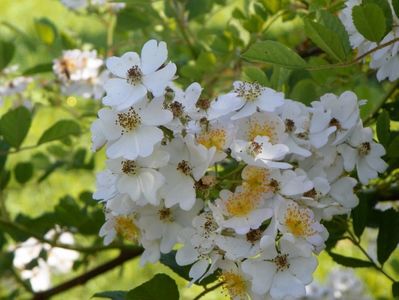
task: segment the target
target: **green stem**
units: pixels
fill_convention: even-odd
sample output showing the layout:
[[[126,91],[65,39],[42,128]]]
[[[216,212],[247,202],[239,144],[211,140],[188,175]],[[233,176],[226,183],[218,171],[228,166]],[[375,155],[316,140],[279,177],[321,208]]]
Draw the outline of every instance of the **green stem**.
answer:
[[[214,290],[215,290],[224,284],[224,282],[220,282],[218,283],[213,286],[209,288],[205,288],[205,290],[195,297],[193,300],[197,300],[201,298],[207,294],[208,293]]]
[[[360,240],[356,238],[356,237],[352,232],[348,230],[349,238],[354,245],[358,248],[373,265],[373,268],[380,272],[382,274],[391,281],[394,282],[396,282],[396,280],[391,276],[383,270],[383,267],[377,264],[373,259],[361,245],[360,242]]]

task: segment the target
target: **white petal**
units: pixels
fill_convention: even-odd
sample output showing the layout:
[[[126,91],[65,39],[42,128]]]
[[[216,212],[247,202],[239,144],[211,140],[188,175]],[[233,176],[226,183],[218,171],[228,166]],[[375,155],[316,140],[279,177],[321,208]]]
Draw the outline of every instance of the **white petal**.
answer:
[[[289,273],[290,272],[284,271],[286,272],[278,272],[275,276],[270,291],[271,296],[277,299],[282,299],[288,296],[292,296],[296,298],[305,296],[306,292],[304,284],[294,276]]]
[[[111,78],[105,83],[104,88],[107,94],[103,99],[103,103],[106,105],[115,106],[119,110],[123,110],[136,103],[143,99],[146,94],[146,90],[144,86],[140,84],[138,85],[132,85],[126,82],[125,80],[116,78]]]
[[[298,278],[302,283],[306,285],[311,283],[312,281],[313,276],[312,275],[316,268],[318,263],[316,258],[312,256],[312,257],[308,258],[300,257],[292,259],[288,262],[290,263],[289,270],[292,274]]]
[[[141,69],[144,74],[148,74],[154,72],[166,61],[168,54],[167,47],[166,43],[162,41],[158,44],[157,40],[150,40],[145,43],[142,49],[141,54]]]
[[[143,77],[143,82],[144,84],[153,94],[156,97],[163,95],[164,91],[166,87],[170,82],[173,78],[176,72],[176,65],[173,63],[168,63],[166,66],[159,70],[154,73],[152,73]]]
[[[140,64],[140,59],[137,53],[133,52],[128,52],[119,57],[111,57],[106,60],[106,65],[109,70],[115,75],[121,78],[127,78],[127,71],[132,67],[136,65],[139,66]]]

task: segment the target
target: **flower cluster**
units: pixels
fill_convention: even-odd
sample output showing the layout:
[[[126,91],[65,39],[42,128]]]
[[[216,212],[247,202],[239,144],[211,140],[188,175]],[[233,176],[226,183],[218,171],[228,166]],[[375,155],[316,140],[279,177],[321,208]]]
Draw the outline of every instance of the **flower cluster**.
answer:
[[[26,96],[25,93],[29,86],[33,81],[31,77],[24,76],[20,76],[17,71],[18,71],[18,66],[15,65],[10,67],[3,70],[0,75],[0,103],[2,104],[5,98],[12,97],[12,106],[17,107],[23,105],[29,109],[33,106]]]
[[[106,245],[118,237],[143,245],[145,250],[141,262],[156,262],[162,253],[168,253],[177,246],[176,261],[179,265],[191,265],[190,276],[195,283],[216,272],[232,299],[264,299],[269,296],[275,299],[305,296],[305,288],[312,280],[312,275],[317,265],[316,255],[324,248],[328,233],[322,222],[338,214],[346,214],[359,203],[353,189],[358,181],[349,175],[355,168],[360,181],[365,184],[385,170],[387,165],[381,158],[385,153],[384,147],[374,141],[370,128],[364,128],[359,115],[359,106],[365,101],[359,101],[354,93],[347,91],[340,95],[326,94],[309,106],[285,98],[283,93],[255,83],[237,81],[230,92],[211,99],[202,97],[202,87],[197,83],[193,83],[183,90],[174,83],[176,68],[175,64],[168,61],[166,43],[150,40],[143,47],[141,55],[131,52],[107,59],[106,64],[113,77],[104,84],[106,95],[102,102],[108,106],[99,111],[98,118],[92,125],[93,151],[106,146],[107,168],[97,175],[97,189],[93,196],[104,203],[106,220],[100,231]]]
[[[75,49],[73,50],[64,50],[62,57],[54,60],[53,65],[53,70],[59,81],[60,81],[62,93],[66,95],[71,95],[80,96],[86,98],[90,98],[101,99],[104,93],[103,85],[109,77],[109,72],[105,70],[101,72],[99,71],[103,65],[103,60],[97,56],[97,52],[94,50],[91,51]]]
[[[396,42],[377,51],[375,51],[370,58],[370,68],[377,70],[377,79],[381,81],[387,78],[391,81],[396,81],[399,77],[399,41]],[[346,0],[346,6],[341,13],[340,18],[344,25],[349,35],[352,48],[358,50],[358,55],[361,55],[378,46],[377,43],[368,40],[360,33],[359,33],[354,24],[352,15],[352,11],[355,6],[362,4],[362,0]],[[381,44],[387,43],[395,39],[399,38],[399,19],[397,18],[392,5],[392,0],[388,0],[391,8],[393,20],[392,25],[392,30],[387,33],[387,34],[380,43]]]
[[[108,0],[61,0],[61,3],[68,8],[72,10],[79,10],[86,9],[90,7],[97,8],[108,8],[112,10],[113,11],[118,11],[122,9],[126,6],[126,3],[120,2],[112,2]]]
[[[66,249],[57,247],[53,247],[47,243],[43,243],[34,238],[30,238],[13,249],[14,253],[13,265],[20,270],[22,279],[29,281],[34,291],[40,291],[45,290],[51,287],[51,273],[65,274],[71,271],[74,263],[79,257],[79,253],[73,250]],[[60,243],[64,245],[74,245],[74,239],[72,234],[68,232],[59,232],[53,229],[46,233],[44,237],[45,239]]]
[[[336,300],[340,299],[345,300],[371,300],[371,298],[368,294],[362,282],[356,275],[354,271],[349,269],[340,269],[336,268],[338,269],[333,269],[329,275],[327,282],[324,285],[314,282],[306,287],[307,296],[300,300]]]

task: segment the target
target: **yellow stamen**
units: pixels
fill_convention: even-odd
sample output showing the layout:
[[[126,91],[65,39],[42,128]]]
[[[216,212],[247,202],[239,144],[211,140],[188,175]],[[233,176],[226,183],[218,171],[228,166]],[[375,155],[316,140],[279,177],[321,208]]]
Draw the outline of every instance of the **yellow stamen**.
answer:
[[[211,129],[207,131],[204,131],[199,134],[196,139],[198,143],[203,145],[204,146],[208,149],[214,147],[219,151],[223,151],[226,141],[226,135],[227,135],[225,130],[221,128],[214,128],[216,129]]]
[[[223,287],[224,289],[231,298],[232,299],[237,299],[244,300],[248,299],[247,294],[247,290],[248,288],[247,283],[244,278],[240,275],[232,272],[223,272],[220,278],[223,283]]]
[[[246,216],[258,207],[259,203],[261,199],[258,193],[244,192],[235,193],[226,201],[225,206],[228,213],[233,216],[241,217]]]
[[[308,237],[314,235],[316,231],[312,226],[315,222],[312,215],[311,210],[306,208],[300,208],[297,204],[291,203],[288,206],[285,216],[285,224],[290,232],[294,235],[298,237]]]
[[[140,230],[139,229],[136,225],[132,217],[130,216],[118,216],[116,217],[115,218],[115,223],[114,227],[116,232],[125,239],[136,243],[139,238],[140,234]]]

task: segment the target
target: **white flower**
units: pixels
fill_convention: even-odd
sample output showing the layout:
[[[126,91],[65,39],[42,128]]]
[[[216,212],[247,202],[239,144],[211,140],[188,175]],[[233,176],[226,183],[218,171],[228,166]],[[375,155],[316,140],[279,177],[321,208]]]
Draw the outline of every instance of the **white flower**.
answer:
[[[107,161],[107,166],[117,177],[115,184],[117,189],[121,193],[127,193],[133,201],[141,204],[150,203],[154,205],[158,205],[160,200],[157,194],[160,187],[164,184],[165,180],[164,176],[156,170],[166,165],[169,159],[169,155],[167,152],[160,150],[155,150],[151,155],[145,158],[138,158],[135,160],[130,160],[116,159]]]
[[[109,158],[124,158],[130,160],[135,160],[138,156],[145,157],[149,156],[153,151],[155,145],[161,141],[164,136],[162,130],[154,126],[165,124],[172,119],[172,114],[163,108],[163,102],[159,99],[153,99],[150,103],[142,102],[136,106],[120,112],[116,111],[112,109],[104,108],[99,111],[99,119],[94,122],[92,126],[93,140],[93,149],[99,149],[106,141],[108,147],[106,152]]]
[[[117,78],[112,78],[106,82],[104,87],[107,94],[103,99],[104,104],[116,107],[117,110],[123,110],[133,105],[141,100],[147,95],[147,91],[151,92],[153,96],[158,97],[164,94],[165,89],[168,85],[174,76],[176,71],[176,66],[172,63],[167,63],[166,66],[163,66],[167,59],[167,50],[165,41],[159,43],[155,40],[150,40],[143,46],[140,59],[138,54],[134,52],[128,52],[120,57],[112,57],[107,59],[106,63],[107,67]]]
[[[75,10],[77,10],[85,8],[88,6],[88,0],[61,0],[61,3],[70,9]]]
[[[320,148],[327,144],[329,136],[336,131],[337,127],[330,124],[331,118],[332,120],[331,114],[331,110],[323,105],[324,104],[315,100],[312,104],[312,115],[310,123],[309,132],[309,140],[312,145],[316,148]]]
[[[139,228],[136,223],[137,222],[136,218],[134,214],[116,214],[111,212],[107,212],[105,218],[106,216],[106,221],[100,229],[99,233],[100,237],[104,237],[104,245],[109,245],[118,235],[131,242],[135,243],[140,239],[141,233]]]
[[[287,169],[292,167],[290,164],[283,162],[278,161],[284,159],[285,155],[289,153],[289,149],[286,145],[282,144],[278,144],[274,145],[270,142],[268,137],[257,136],[254,141],[247,142],[240,140],[235,140],[232,145],[232,157],[240,161],[242,160],[249,165],[262,167],[277,168]]]
[[[222,257],[219,252],[213,251],[215,247],[215,242],[219,237],[218,229],[219,229],[218,225],[214,219],[212,213],[208,211],[202,213],[194,218],[192,224],[194,228],[186,228],[182,230],[178,237],[179,242],[184,245],[176,251],[176,263],[182,266],[192,264],[189,274],[190,278],[192,278],[192,282],[196,282],[213,273],[217,262]]]
[[[199,199],[191,210],[187,211],[181,210],[177,205],[167,209],[163,204],[156,206],[148,205],[137,210],[139,216],[137,224],[141,227],[144,239],[151,240],[160,239],[160,250],[162,253],[166,253],[170,252],[177,241],[177,237],[183,228],[190,226],[194,217],[197,216],[203,205],[202,200]]]
[[[373,141],[372,132],[370,128],[363,128],[360,121],[358,125],[354,130],[347,144],[338,145],[338,150],[341,154],[344,160],[344,167],[347,172],[352,171],[356,165],[356,167],[358,176],[362,184],[367,184],[369,180],[377,177],[379,172],[380,173],[384,172],[388,166],[381,158],[381,157],[385,155],[385,150],[383,146]]]
[[[325,227],[316,220],[312,210],[306,207],[300,207],[296,202],[289,200],[281,199],[279,202],[279,206],[277,210],[278,228],[283,234],[288,233],[292,235],[296,239],[300,239],[305,240],[309,243],[314,246],[317,251],[324,247],[324,242],[327,238],[328,234]]]
[[[32,81],[32,78],[29,77],[19,76],[1,85],[0,86],[0,97],[4,97],[16,94],[21,94],[28,86]]]
[[[197,181],[204,175],[214,158],[216,148],[207,149],[202,145],[195,143],[193,136],[187,135],[184,140],[179,138],[174,139],[167,147],[167,150],[170,154],[170,164],[167,166],[160,169],[160,171],[166,179],[165,185],[161,188],[160,193],[165,200],[166,207],[170,207],[178,203],[182,209],[187,210],[192,208],[196,200],[195,181]]]
[[[101,172],[96,175],[96,190],[93,194],[93,199],[100,200],[105,200],[105,201],[114,197],[117,193],[116,186],[115,186],[117,178],[111,171],[107,169]]]
[[[234,89],[232,92],[219,97],[211,103],[211,115],[215,118],[240,110],[234,114],[230,119],[235,120],[252,115],[259,109],[260,111],[271,112],[275,111],[275,109],[284,104],[284,97],[283,93],[276,92],[275,90],[265,87],[263,87],[257,83],[252,83],[237,81],[233,83]]]
[[[208,204],[214,215],[217,223],[223,228],[233,228],[237,234],[246,234],[252,229],[258,229],[264,221],[272,217],[273,211],[267,207],[264,200],[261,195],[240,189],[238,189],[233,193],[227,190],[222,190],[219,195],[220,198],[213,203]]]
[[[300,246],[287,236],[282,237],[279,242],[280,251],[277,252],[274,238],[266,236],[261,239],[261,247],[263,251],[260,257],[253,259],[248,259],[242,263],[242,270],[251,277],[252,285],[252,291],[258,294],[262,295],[269,292],[271,296],[276,299],[284,299],[289,296],[296,297],[300,297],[305,295],[305,285],[309,284],[312,280],[312,274],[316,268],[317,264],[317,260],[312,256],[310,252],[304,251]]]

